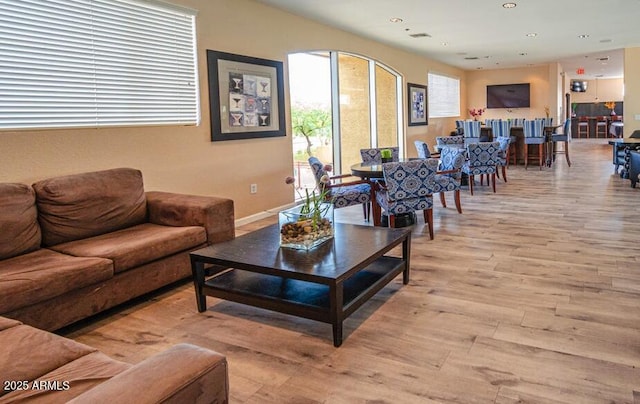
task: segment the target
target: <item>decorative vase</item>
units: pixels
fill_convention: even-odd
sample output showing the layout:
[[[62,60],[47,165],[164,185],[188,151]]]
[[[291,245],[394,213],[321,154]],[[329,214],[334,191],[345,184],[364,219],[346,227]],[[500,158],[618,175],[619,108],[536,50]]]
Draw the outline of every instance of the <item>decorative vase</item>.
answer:
[[[611,116],[616,116],[616,114],[615,110],[612,109],[610,113]]]
[[[329,203],[321,203],[317,209],[310,212],[304,212],[304,203],[279,212],[278,217],[280,232],[280,246],[282,247],[306,250],[311,249],[333,238],[334,210],[333,205]]]

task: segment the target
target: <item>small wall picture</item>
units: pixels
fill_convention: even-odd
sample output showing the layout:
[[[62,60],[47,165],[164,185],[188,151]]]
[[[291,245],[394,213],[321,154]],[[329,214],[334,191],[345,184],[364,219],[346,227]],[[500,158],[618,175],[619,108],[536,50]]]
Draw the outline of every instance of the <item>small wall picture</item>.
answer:
[[[427,87],[423,85],[409,83],[407,84],[408,104],[408,126],[428,125],[427,112]]]

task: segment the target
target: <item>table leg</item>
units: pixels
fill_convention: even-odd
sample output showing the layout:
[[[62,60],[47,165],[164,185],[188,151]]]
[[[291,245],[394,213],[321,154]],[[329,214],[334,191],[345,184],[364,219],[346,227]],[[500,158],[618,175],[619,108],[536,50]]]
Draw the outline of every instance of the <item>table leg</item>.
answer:
[[[402,250],[402,256],[405,263],[405,268],[403,272],[403,284],[408,284],[410,279],[410,259],[411,237],[411,233],[408,233],[407,238],[403,241]]]
[[[192,256],[191,261],[193,279],[194,285],[198,312],[202,312],[206,311],[206,295],[204,295],[202,288],[204,284],[205,274],[204,263],[196,261]]]
[[[335,348],[341,346],[343,338],[343,300],[344,302],[343,293],[343,285],[341,282],[334,285],[330,285],[330,307],[331,319],[333,334],[333,342]]]

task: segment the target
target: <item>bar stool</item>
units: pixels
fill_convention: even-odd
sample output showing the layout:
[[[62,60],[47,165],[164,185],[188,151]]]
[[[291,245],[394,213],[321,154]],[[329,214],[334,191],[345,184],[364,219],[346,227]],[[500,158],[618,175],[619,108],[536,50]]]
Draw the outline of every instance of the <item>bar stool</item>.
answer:
[[[598,135],[602,134],[602,137],[607,137],[607,129],[608,125],[607,118],[606,116],[599,116],[597,117],[596,126],[596,131],[595,136],[596,138],[601,137]]]
[[[588,117],[584,116],[580,116],[582,117],[579,117],[578,128],[578,138],[582,138],[583,133],[587,139],[589,136],[589,122]]]
[[[543,120],[526,120],[523,124],[524,144],[525,170],[528,166],[529,154],[529,145],[537,145],[537,150],[536,157],[539,163],[540,171],[545,161],[546,140],[544,131]]]

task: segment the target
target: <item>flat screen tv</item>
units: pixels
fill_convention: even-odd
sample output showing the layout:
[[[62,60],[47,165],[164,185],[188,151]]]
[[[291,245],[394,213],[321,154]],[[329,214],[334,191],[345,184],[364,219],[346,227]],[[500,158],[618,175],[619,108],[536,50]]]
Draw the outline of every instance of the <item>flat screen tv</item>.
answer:
[[[487,108],[526,108],[530,107],[530,83],[521,83],[519,84],[491,85],[487,85]]]

